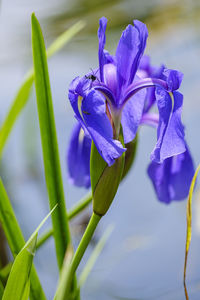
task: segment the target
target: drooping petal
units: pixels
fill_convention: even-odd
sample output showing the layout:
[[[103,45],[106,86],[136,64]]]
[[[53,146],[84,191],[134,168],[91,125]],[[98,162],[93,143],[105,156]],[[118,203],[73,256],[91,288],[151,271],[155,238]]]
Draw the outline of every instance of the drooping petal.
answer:
[[[113,139],[113,130],[110,122],[106,114],[105,100],[101,93],[92,89],[87,95],[87,96],[83,98],[81,107],[83,119],[85,125],[100,154],[103,158],[108,164],[109,166],[113,164],[116,158],[122,155],[122,153],[126,150],[119,141]]]
[[[162,89],[158,88],[156,91],[157,104],[159,112],[159,123],[157,131],[157,142],[155,147],[151,155],[151,160],[159,163],[163,162],[166,158],[183,153],[187,149],[185,148],[184,133],[184,127],[181,121],[181,115],[183,100],[183,95],[177,91],[173,92],[174,101],[174,105],[172,105],[172,100],[170,96],[167,92]]]
[[[145,90],[142,90],[138,92],[128,100],[123,109],[121,122],[123,130],[124,140],[125,144],[129,143],[130,142],[134,139],[137,132],[137,130],[141,120],[144,107],[145,97]]]
[[[69,179],[71,183],[77,186],[82,186],[88,188],[90,187],[90,157],[91,143],[91,139],[88,135],[84,134],[84,131],[81,126],[79,122],[75,125],[75,126],[72,132],[69,145],[67,152],[67,160],[69,175]]]
[[[87,93],[90,88],[91,84],[90,79],[89,81],[86,77],[80,78],[81,77],[76,77],[71,83],[69,87],[69,91],[68,96],[69,99],[73,109],[75,113],[76,118],[78,118],[81,122],[82,118],[83,117],[81,117],[78,105],[80,97],[82,99]]]
[[[123,32],[118,44],[116,52],[117,75],[118,79],[119,91],[120,91],[122,87],[131,84],[134,78],[136,72],[139,66],[140,59],[143,54],[146,45],[146,41],[148,34],[146,25],[141,22],[136,20],[134,23],[135,26],[129,25],[126,28]]]
[[[99,60],[100,78],[101,82],[104,82],[103,73],[103,68],[105,63],[105,59],[106,53],[105,55],[104,49],[106,41],[106,37],[105,33],[107,24],[107,19],[104,17],[102,17],[99,21],[98,37],[99,39],[99,49],[98,54]]]
[[[195,171],[193,162],[188,147],[185,152],[173,157],[167,158],[163,163],[159,164],[155,162],[151,162],[148,168],[148,174],[151,180],[155,190],[157,196],[159,200],[165,203],[169,203],[173,200],[182,200],[186,198],[189,192],[190,185]]]
[[[163,74],[168,85],[168,91],[172,92],[176,90],[180,87],[183,77],[183,73],[180,72],[180,71],[168,69],[165,69],[163,73]]]

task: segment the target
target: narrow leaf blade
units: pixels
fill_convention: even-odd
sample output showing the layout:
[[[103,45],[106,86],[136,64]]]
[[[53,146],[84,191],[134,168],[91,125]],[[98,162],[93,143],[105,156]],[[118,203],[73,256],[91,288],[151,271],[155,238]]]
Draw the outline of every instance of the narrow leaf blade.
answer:
[[[17,255],[25,244],[25,241],[17,220],[12,207],[11,204],[10,200],[7,194],[2,181],[0,177],[0,221],[2,226],[9,245],[9,246],[14,257]],[[37,299],[45,300],[46,298],[43,291],[38,277],[35,269],[33,266],[31,273],[31,290],[30,299],[33,300],[39,300]]]
[[[2,300],[20,300],[22,299],[27,300],[29,295],[29,291],[28,287],[30,286],[30,273],[32,265],[33,259],[35,253],[37,237],[36,233],[33,238],[29,240],[29,241],[16,257],[11,270],[5,289]]]
[[[16,95],[8,113],[0,128],[0,159],[2,154],[4,147],[17,119],[25,106],[29,98],[31,90],[34,80],[34,73],[32,68],[27,74],[23,82]],[[57,52],[77,34],[85,25],[84,21],[79,21],[72,26],[68,29],[55,40],[47,50],[47,57],[51,57],[53,55]]]
[[[185,295],[187,300],[189,299],[186,286],[186,276],[187,262],[188,254],[190,246],[191,241],[192,229],[192,197],[195,185],[197,178],[197,176],[200,170],[200,165],[199,165],[196,170],[191,183],[189,193],[187,204],[187,227],[186,242],[185,253],[184,272],[184,281]]]
[[[57,258],[59,269],[61,269],[66,249],[70,241],[69,226],[66,211],[64,195],[58,149],[56,132],[53,108],[48,69],[45,47],[43,36],[39,23],[34,14],[32,14],[32,43],[33,57],[35,76],[35,82],[40,129],[44,164],[46,181],[49,198],[50,210],[58,203],[58,208],[52,216],[52,221],[53,227]]]

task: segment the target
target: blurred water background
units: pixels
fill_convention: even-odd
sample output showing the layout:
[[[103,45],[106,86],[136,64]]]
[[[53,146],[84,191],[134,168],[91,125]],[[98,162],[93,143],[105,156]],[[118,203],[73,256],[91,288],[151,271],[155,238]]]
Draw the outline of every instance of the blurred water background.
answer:
[[[66,152],[71,130],[75,121],[67,97],[69,83],[76,75],[83,75],[98,64],[97,56],[98,42],[97,38],[98,20],[103,15],[108,18],[107,42],[106,47],[113,54],[123,28],[134,19],[139,19],[147,24],[149,35],[146,53],[150,55],[155,66],[164,63],[170,68],[178,69],[184,73],[184,79],[181,89],[184,95],[183,121],[186,127],[186,136],[196,164],[200,162],[200,92],[200,0],[195,0],[91,0],[56,0],[42,1],[9,0],[1,1],[0,12],[0,124],[5,117],[25,74],[32,64],[30,15],[34,11],[41,24],[47,46],[68,27],[80,19],[86,20],[86,27],[64,49],[49,60],[49,68],[63,177],[67,207],[71,207],[87,191],[71,186],[67,181]],[[154,146],[156,138],[155,130],[144,127],[140,131],[138,152],[134,167],[121,185],[111,208],[100,224],[90,249],[86,253],[84,261],[88,258],[93,246],[110,223],[115,224],[115,229],[99,258],[82,291],[82,299],[86,300],[133,299],[184,300],[184,290],[182,285],[186,228],[186,201],[177,202],[167,205],[158,202],[151,183],[146,174],[150,154]],[[49,210],[45,184],[34,88],[31,99],[18,120],[6,146],[1,164],[0,171],[26,238],[30,235]],[[189,256],[187,277],[190,300],[200,299],[200,201],[197,191],[193,207],[193,231],[191,249]],[[48,299],[52,299],[55,291],[58,277],[53,239],[50,239],[36,254],[35,263]],[[90,208],[71,223],[75,247],[83,232],[83,226],[91,212]],[[51,225],[49,220],[43,230]]]

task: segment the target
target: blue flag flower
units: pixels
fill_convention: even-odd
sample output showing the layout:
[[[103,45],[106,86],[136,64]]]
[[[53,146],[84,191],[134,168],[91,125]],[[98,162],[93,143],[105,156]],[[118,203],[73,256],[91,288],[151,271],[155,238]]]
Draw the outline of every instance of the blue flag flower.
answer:
[[[76,118],[86,134],[88,139],[93,140],[99,153],[110,167],[114,162],[126,150],[118,139],[119,135],[120,127],[122,125],[124,139],[125,144],[131,142],[135,137],[140,124],[144,124],[153,125],[157,130],[157,142],[151,154],[152,165],[153,171],[149,173],[157,193],[158,194],[158,189],[155,183],[156,178],[155,174],[158,167],[165,169],[168,161],[179,161],[173,157],[186,157],[190,157],[190,155],[184,139],[184,127],[181,120],[181,114],[183,102],[183,96],[178,90],[180,86],[183,76],[181,72],[174,70],[168,69],[163,65],[157,68],[151,66],[149,57],[143,55],[145,49],[148,32],[145,24],[137,20],[134,21],[134,26],[129,24],[123,32],[118,44],[115,55],[111,55],[104,49],[106,41],[106,37],[105,33],[107,24],[107,20],[103,17],[99,22],[98,39],[99,37],[99,49],[98,53],[99,63],[100,67],[82,77],[76,77],[72,82],[69,89],[69,99],[75,113]],[[193,166],[192,160],[184,159],[181,164],[189,163],[192,175]],[[158,114],[149,112],[153,105],[157,105]],[[72,138],[68,156],[69,158],[73,151]],[[169,199],[175,200],[177,193],[172,197],[168,192]],[[87,151],[87,156],[86,160],[89,166],[89,151]],[[78,134],[73,133],[74,139],[78,139]],[[180,168],[179,173],[181,175],[184,168]],[[189,182],[190,176],[184,178]],[[170,182],[166,179],[166,185]],[[158,195],[158,199],[163,198]],[[87,186],[83,182],[82,185]]]

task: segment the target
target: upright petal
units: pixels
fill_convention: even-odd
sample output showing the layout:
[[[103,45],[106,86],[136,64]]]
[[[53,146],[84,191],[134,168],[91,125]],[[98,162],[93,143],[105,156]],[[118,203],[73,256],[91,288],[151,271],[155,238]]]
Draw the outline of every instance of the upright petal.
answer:
[[[129,99],[125,105],[122,112],[122,117],[121,122],[123,130],[124,140],[125,144],[129,143],[130,142],[134,139],[137,132],[137,130],[141,120],[144,107],[145,97],[145,90],[141,90]]]
[[[187,149],[185,148],[184,133],[184,127],[181,121],[181,115],[183,100],[183,95],[177,91],[173,92],[174,102],[173,106],[172,100],[169,94],[165,91],[163,89],[157,88],[156,91],[157,104],[159,112],[159,123],[157,131],[157,142],[155,147],[151,155],[151,160],[159,163],[163,162],[166,158],[183,153]]]
[[[148,168],[148,174],[151,180],[158,198],[161,202],[169,203],[173,200],[181,200],[186,198],[189,192],[190,185],[195,171],[192,159],[188,147],[185,152],[178,155],[166,159],[163,163],[159,164],[155,162],[151,162]]]
[[[82,186],[88,188],[90,187],[90,157],[91,143],[91,139],[88,135],[84,134],[84,132],[79,122],[75,125],[75,126],[72,132],[69,145],[67,152],[67,160],[69,175],[69,179],[71,183],[77,186]]]
[[[99,39],[99,50],[98,52],[99,60],[100,78],[101,82],[104,82],[103,73],[103,68],[105,63],[105,59],[106,53],[105,54],[104,49],[106,41],[106,37],[105,33],[107,24],[107,19],[104,17],[102,17],[99,21],[98,37]]]
[[[123,32],[118,44],[116,52],[117,75],[118,77],[119,91],[123,86],[127,86],[132,83],[136,72],[139,66],[140,59],[143,54],[146,45],[146,41],[148,34],[146,25],[141,22],[136,20],[134,23],[135,26],[129,25],[126,28]]]
[[[100,154],[103,158],[108,164],[109,166],[113,164],[116,158],[122,155],[122,153],[126,150],[119,141],[113,139],[113,130],[110,122],[106,114],[105,101],[104,97],[97,91],[91,90],[86,97],[83,98],[81,109],[84,123],[86,127]]]

